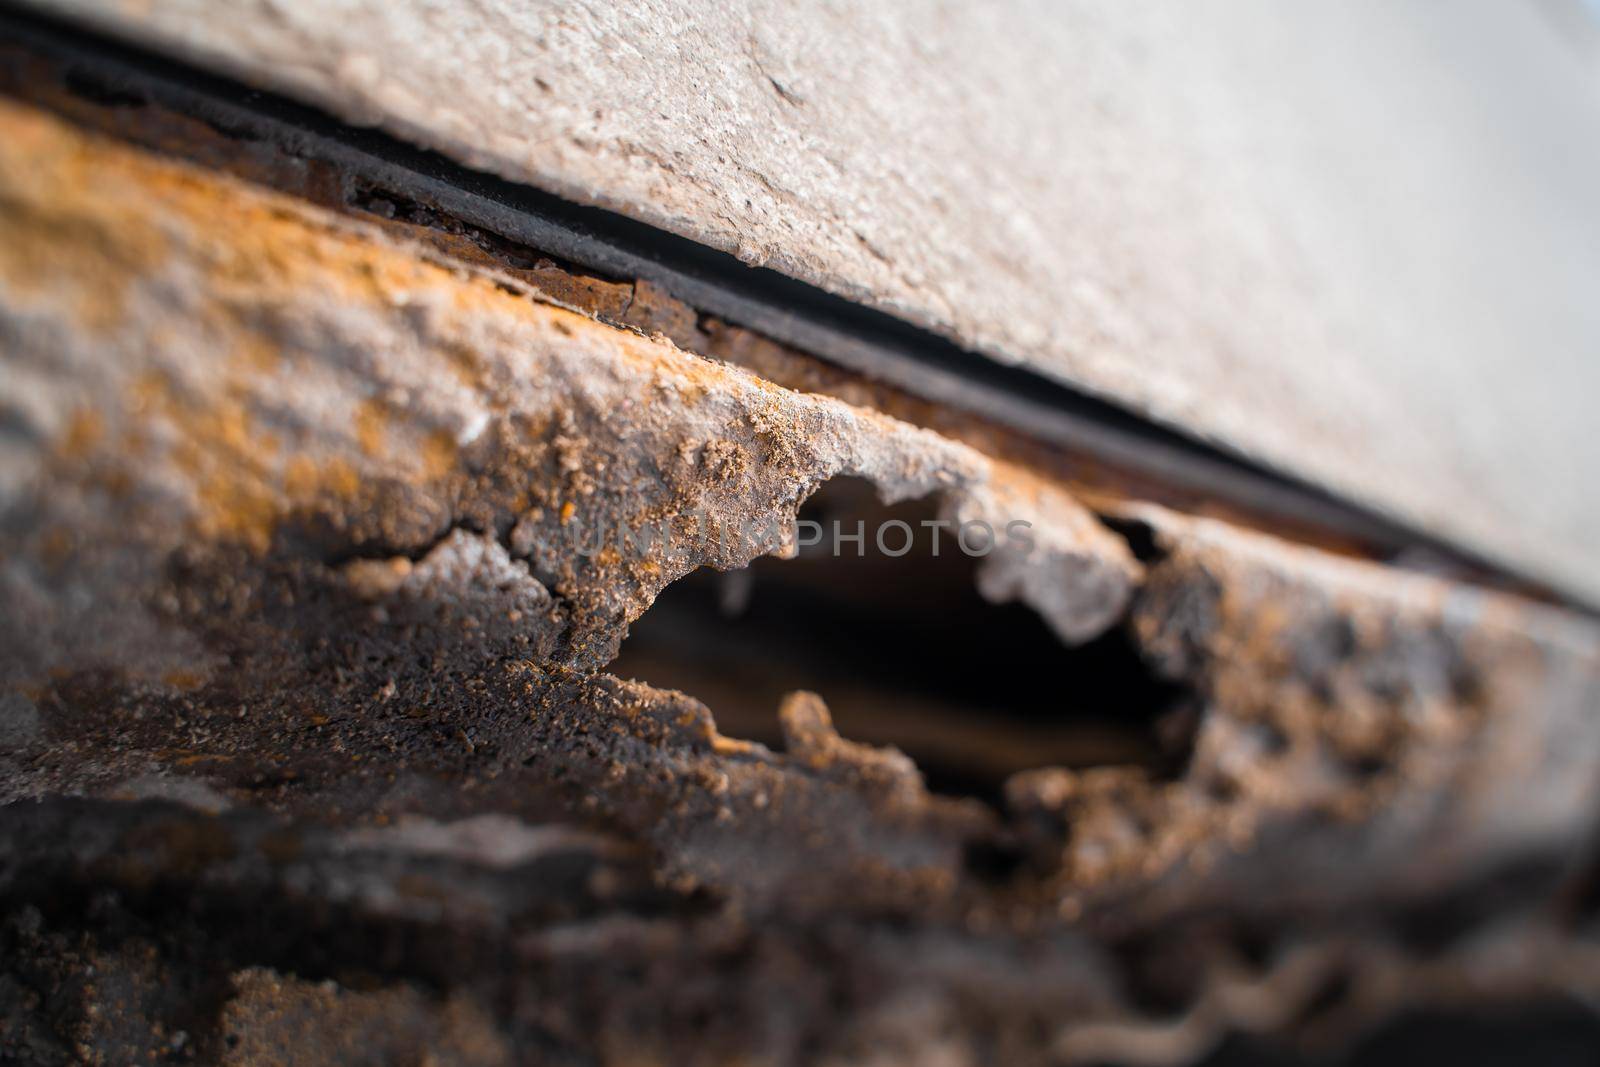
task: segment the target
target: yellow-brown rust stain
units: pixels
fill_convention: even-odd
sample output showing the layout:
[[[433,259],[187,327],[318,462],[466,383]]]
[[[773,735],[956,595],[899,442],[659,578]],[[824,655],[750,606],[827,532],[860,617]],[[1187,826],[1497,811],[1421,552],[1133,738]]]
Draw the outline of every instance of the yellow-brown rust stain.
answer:
[[[176,431],[166,457],[191,479],[197,510],[194,521],[198,534],[208,539],[235,542],[263,551],[282,517],[296,508],[328,499],[354,499],[360,488],[360,476],[344,457],[285,451],[278,436],[260,429],[247,406],[233,397],[189,396],[161,376],[151,375],[136,384],[139,405],[150,417],[161,419]]]
[[[403,413],[397,413],[382,399],[374,397],[358,403],[354,414],[353,429],[356,444],[363,457],[374,460],[408,459],[414,465],[416,476],[424,482],[432,482],[446,477],[457,469],[460,450],[454,435],[444,428],[421,429],[403,424],[396,425],[403,417]]]
[[[359,465],[367,459],[408,469],[420,482],[444,478],[456,469],[459,451],[454,435],[443,428],[396,424],[396,416],[376,398],[352,412],[354,456],[341,456],[324,441],[287,443],[257,423],[277,376],[289,372],[281,344],[254,316],[256,309],[330,293],[354,310],[388,317],[414,293],[436,291],[439,314],[530,313],[532,305],[480,279],[467,278],[361,235],[282,198],[83,133],[39,112],[0,99],[0,282],[16,297],[69,301],[76,319],[98,335],[122,326],[134,295],[161,283],[163,272],[185,271],[182,314],[209,327],[233,349],[221,372],[177,380],[156,370],[137,375],[124,394],[124,407],[138,417],[112,441],[100,413],[90,408],[75,415],[53,450],[62,461],[144,454],[151,443],[151,423],[166,425],[164,455],[193,482],[198,534],[264,548],[283,516],[310,503],[353,498],[363,486]],[[475,361],[458,343],[448,355],[458,365]]]
[[[350,405],[342,435],[302,435],[294,423],[267,425],[305,358],[327,354],[295,351],[296,333],[275,326],[276,309],[333,304],[354,321],[364,317],[398,337],[415,338],[426,358],[452,371],[485,409],[499,415],[490,431],[529,441],[536,426],[498,402],[482,368],[503,363],[513,374],[533,371],[555,346],[617,362],[616,373],[653,383],[685,404],[714,393],[780,392],[749,374],[531,299],[468,267],[431,261],[373,228],[282,195],[91,134],[24,107],[0,100],[0,204],[21,206],[1,213],[24,240],[0,243],[0,278],[98,293],[94,321],[110,323],[141,300],[186,330],[170,344],[161,339],[159,322],[137,322],[105,343],[127,344],[123,406],[131,416],[97,445],[81,434],[67,446],[132,455],[136,432],[144,452],[138,463],[166,460],[191,483],[196,533],[264,550],[285,518],[316,508],[348,511],[376,476],[422,484],[464,477],[455,433],[419,412],[374,401]],[[752,410],[765,429],[764,444],[776,456],[794,456],[807,447],[801,430]],[[557,507],[570,523],[585,489],[573,483]]]
[[[185,692],[191,692],[199,689],[205,684],[206,675],[201,672],[187,669],[175,668],[165,672],[162,677],[163,683],[175,689]]]
[[[140,383],[139,392],[146,410],[162,418],[178,431],[169,455],[175,466],[193,479],[199,512],[195,520],[199,532],[208,538],[238,541],[259,549],[264,548],[278,514],[281,496],[272,485],[270,440],[255,438],[250,413],[234,399],[185,398],[167,381],[153,375]]]
[[[307,289],[344,296],[356,303],[390,309],[414,290],[441,289],[454,309],[468,311],[528,304],[524,299],[399,250],[359,238],[352,228],[289,199],[80,132],[40,112],[0,99],[0,249],[0,273],[10,285],[24,289],[63,280],[97,301],[92,315],[114,321],[124,295],[164,264],[179,245],[210,286],[204,293],[224,304],[241,288],[252,298]]]
[[[56,449],[58,456],[69,461],[77,461],[87,458],[101,442],[105,432],[102,418],[99,412],[91,408],[82,408],[74,413]]]
[[[434,429],[424,434],[416,455],[420,477],[426,480],[439,480],[458,468],[460,450],[455,437],[444,429]]]
[[[101,150],[40,113],[0,100],[0,285],[29,299],[62,299],[71,302],[81,323],[100,334],[121,323],[131,282],[158,269],[170,255],[170,244],[159,228],[113,194],[119,175],[103,171]]]
[[[328,494],[343,498],[354,498],[360,487],[359,476],[351,464],[340,456],[321,460],[303,453],[291,458],[286,467],[283,486],[290,498],[297,501],[309,501]]]
[[[358,446],[365,455],[378,458],[386,456],[388,452],[388,432],[389,414],[385,404],[377,398],[369,398],[357,406],[354,422],[354,430]]]

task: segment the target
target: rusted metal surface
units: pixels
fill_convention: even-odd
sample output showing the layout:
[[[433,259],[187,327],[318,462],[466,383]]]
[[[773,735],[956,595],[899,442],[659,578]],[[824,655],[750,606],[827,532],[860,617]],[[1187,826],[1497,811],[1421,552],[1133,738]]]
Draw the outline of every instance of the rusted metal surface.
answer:
[[[1094,494],[1177,504],[1329,546],[1429,565],[1552,597],[1527,577],[1531,568],[1495,565],[1441,536],[1358,506],[1209,441],[1137,418],[1112,404],[966,352],[942,338],[768,272],[751,270],[702,247],[612,214],[561,201],[536,188],[500,181],[267,94],[250,93],[154,54],[128,50],[45,23],[0,12],[0,25],[18,38],[6,51],[7,91],[71,116],[75,121],[305,197],[328,207],[394,223],[397,230],[475,262],[497,266],[556,302],[644,332],[662,331],[687,350],[705,352],[714,342],[721,358],[755,362],[765,377],[844,395],[866,391],[879,409],[961,438],[980,436],[990,449],[1044,463]]]
[[[537,264],[520,276],[448,237],[346,213],[131,147],[13,101],[0,103],[0,330],[6,434],[0,442],[0,794],[2,1047],[44,1060],[265,1062],[293,1047],[385,1060],[401,1043],[447,1062],[869,1062],[874,1055],[953,1062],[1192,1061],[1230,1030],[1338,1037],[1417,1002],[1474,1003],[1597,991],[1589,856],[1600,783],[1600,628],[1584,616],[1458,581],[1410,573],[1125,498],[1082,504],[1070,478],[864,406],[786,386],[675,346],[676,310],[633,294],[617,316],[651,309],[647,336],[550,303]],[[1060,658],[1032,659],[1040,718],[1070,716],[1077,643],[1125,639],[1174,695],[1159,717],[1183,755],[1169,767],[1016,767],[995,799],[930,789],[914,759],[836,731],[825,687],[774,706],[770,744],[719,727],[716,703],[606,673],[629,629],[677,579],[797,548],[788,522],[825,482],[860,478],[887,503],[923,499],[950,521],[1027,519],[1035,537],[974,564],[985,597],[1027,605],[1058,640]],[[716,354],[720,327],[696,321]]]
[[[1085,442],[1045,441],[1017,429],[823,359],[684,302],[651,281],[601,275],[456,214],[429,194],[443,188],[416,175],[405,191],[396,191],[405,175],[391,167],[369,167],[330,140],[263,117],[259,128],[231,111],[215,114],[172,82],[150,83],[131,68],[109,67],[103,55],[73,51],[70,38],[27,36],[0,51],[0,87],[8,94],[130,143],[231,174],[384,228],[398,239],[502,275],[551,303],[648,334],[661,333],[680,348],[746,367],[768,380],[800,391],[824,393],[920,425],[1065,484],[1090,507],[1108,514],[1129,500],[1162,503],[1193,514],[1206,514],[1328,549],[1451,574],[1545,599],[1562,599],[1551,590],[1510,575],[1421,534],[1293,490],[1281,496],[1270,485],[1238,484],[1235,493],[1186,469],[1139,462],[1140,450],[1112,455]]]
[[[1059,381],[1281,471],[1592,601],[1600,597],[1600,573],[1589,537],[1600,511],[1579,487],[1600,481],[1588,399],[1599,391],[1600,314],[1591,295],[1600,249],[1590,190],[1600,184],[1600,102],[1577,28],[1594,18],[1580,0],[1445,9],[1419,0],[1300,9],[1252,0],[1148,6],[1096,0],[939,6],[881,1],[866,9],[782,0],[664,0],[643,8],[503,0],[352,0],[341,5],[239,0],[220,13],[210,0],[25,0],[22,5],[304,102],[487,172],[689,238],[735,272],[758,266],[918,327],[927,348],[951,341],[992,369],[1031,367],[1038,389]],[[939,401],[958,406],[975,391],[945,379]],[[815,353],[823,343],[784,337]]]

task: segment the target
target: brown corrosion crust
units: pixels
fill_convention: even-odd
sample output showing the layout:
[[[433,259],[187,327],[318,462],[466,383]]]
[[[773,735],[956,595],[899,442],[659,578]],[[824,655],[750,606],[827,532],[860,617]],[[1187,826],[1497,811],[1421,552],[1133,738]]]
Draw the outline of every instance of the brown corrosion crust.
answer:
[[[793,394],[744,373],[531,300],[500,280],[420,258],[347,221],[119,148],[90,144],[39,114],[7,109],[9,227],[36,234],[0,250],[0,274],[22,307],[84,323],[83,291],[101,293],[81,335],[84,360],[102,343],[124,351],[84,397],[70,380],[53,381],[61,406],[86,401],[98,420],[94,449],[73,467],[105,483],[143,485],[126,505],[153,540],[174,536],[178,517],[202,543],[229,542],[263,554],[308,539],[325,552],[415,554],[455,526],[496,532],[567,605],[571,630],[564,645],[572,661],[596,666],[610,658],[625,626],[666,583],[702,563],[726,568],[784,547],[782,525],[816,484],[840,473],[869,477],[887,499],[939,493],[960,517],[1057,519],[1025,557],[996,559],[994,567],[1035,575],[1039,592],[1018,588],[1071,640],[1091,636],[1120,615],[1138,568],[1119,539],[1094,523],[1062,490],[1030,490],[1025,501],[1003,487],[1007,469],[960,445],[835,401]],[[59,443],[45,455],[83,452],[84,436],[44,414],[36,432]],[[1059,582],[1099,588],[1102,600],[1068,606],[1048,588]],[[101,342],[108,326],[123,338]]]
[[[1136,913],[1158,898],[1127,890],[1177,866],[1191,871],[1189,907],[1225,893],[1268,900],[1288,914],[1333,900],[1359,882],[1370,892],[1441,891],[1506,840],[1531,853],[1585,823],[1599,798],[1589,769],[1600,756],[1600,741],[1590,727],[1600,654],[1560,616],[1432,579],[1392,574],[1212,523],[1145,508],[1165,555],[1144,582],[1129,623],[1156,670],[1195,682],[1200,703],[1189,765],[1179,779],[1161,782],[1129,769],[1032,772],[1012,779],[1012,805],[1059,818],[1068,838],[1060,876],[1074,900],[1109,900],[1114,911]],[[1304,877],[1305,857],[1336,853],[1353,825],[1362,827],[1363,849],[1343,867]],[[1553,797],[1561,797],[1577,823],[1550,822]],[[1285,818],[1305,827],[1291,848],[1280,837]],[[1426,834],[1393,833],[1389,827],[1429,825]],[[1527,684],[1536,677],[1542,695],[1532,696]]]
[[[1513,597],[1344,558],[1153,507],[1123,507],[1153,532],[1143,563],[1056,478],[864,407],[796,390],[535,298],[528,282],[394,238],[394,230],[98,138],[41,111],[4,102],[0,118],[0,328],[9,380],[0,480],[0,723],[0,994],[48,988],[55,999],[3,1005],[37,1049],[191,1040],[206,1063],[284,1030],[373,1032],[404,1012],[409,1035],[460,1062],[493,1062],[501,1047],[550,1049],[552,1061],[634,1063],[706,1048],[705,1062],[779,1060],[801,1047],[844,1062],[886,1046],[908,1061],[1187,1060],[1233,1026],[1294,1030],[1339,978],[1383,996],[1333,1005],[1349,1025],[1421,998],[1597,992],[1583,862],[1600,783],[1600,638],[1592,622]],[[1068,643],[1123,627],[1151,665],[1191,693],[1192,754],[1166,777],[1124,767],[1034,770],[1011,779],[1002,806],[930,792],[906,756],[839,737],[820,694],[784,703],[784,752],[724,736],[696,698],[601,674],[628,628],[667,584],[701,566],[729,569],[790,548],[782,528],[819,484],[841,475],[867,479],[886,501],[935,497],[946,517],[1034,518],[1036,544],[986,561],[979,588],[1030,605]],[[1515,935],[1523,965],[1465,985],[1493,920]],[[1455,922],[1417,955],[1408,931],[1440,912]],[[732,536],[748,526],[779,530],[770,541]],[[667,538],[615,537],[659,525]]]

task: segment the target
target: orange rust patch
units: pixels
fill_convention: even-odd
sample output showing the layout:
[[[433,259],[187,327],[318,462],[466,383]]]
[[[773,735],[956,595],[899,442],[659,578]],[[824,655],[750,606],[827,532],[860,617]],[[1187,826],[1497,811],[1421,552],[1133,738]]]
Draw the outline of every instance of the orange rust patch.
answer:
[[[235,353],[238,360],[248,371],[260,374],[274,373],[281,369],[283,354],[279,345],[255,330],[241,327],[237,331],[235,342]]]
[[[237,400],[218,398],[183,398],[169,383],[153,375],[140,386],[141,404],[153,415],[159,415],[179,431],[171,449],[171,460],[194,480],[200,512],[196,521],[202,534],[240,541],[263,549],[277,510],[276,497],[270,485],[267,456],[271,442],[254,440],[250,415]]]
[[[91,453],[104,437],[103,421],[96,410],[85,408],[75,412],[57,448],[57,452],[60,457],[69,461],[83,460]]]
[[[290,458],[285,469],[283,484],[284,490],[292,499],[309,501],[327,492],[339,497],[353,497],[359,489],[360,481],[355,469],[342,457],[320,460],[304,454],[299,454]]]
[[[165,684],[181,691],[192,691],[200,688],[205,682],[205,676],[195,671],[180,669],[168,670],[161,679]]]
[[[37,111],[0,99],[0,273],[14,288],[25,289],[63,280],[71,282],[70,291],[97,300],[84,319],[116,323],[127,291],[168,259],[177,238],[200,234],[183,242],[222,304],[242,287],[255,297],[261,287],[290,291],[305,288],[341,295],[356,303],[391,308],[427,290],[439,290],[447,297],[439,309],[466,312],[527,306],[528,302],[489,283],[375,242],[357,239],[351,226],[313,212],[296,201],[85,134]]]
[[[424,436],[417,454],[421,477],[431,480],[442,478],[456,469],[459,458],[459,450],[456,440],[447,430],[435,429]]]
[[[263,549],[284,515],[319,500],[351,497],[362,489],[361,460],[401,461],[421,480],[440,480],[457,470],[460,449],[451,431],[404,423],[378,399],[361,406],[350,419],[357,455],[326,456],[326,441],[312,454],[302,454],[256,423],[251,413],[272,408],[257,401],[278,387],[285,355],[269,324],[244,311],[290,304],[307,292],[340,300],[355,312],[387,317],[414,300],[424,300],[448,337],[454,316],[566,316],[498,289],[491,281],[440,267],[288,200],[85,134],[48,116],[0,99],[0,282],[19,292],[78,303],[70,306],[96,332],[121,323],[130,299],[167,268],[192,273],[181,312],[224,338],[235,356],[203,374],[137,373],[124,395],[130,426],[113,442],[94,411],[77,416],[62,435],[57,454],[69,462],[109,448],[124,459],[158,446],[194,486],[197,533]],[[463,342],[451,341],[446,356],[475,385],[480,358]]]
[[[389,416],[384,404],[376,398],[368,398],[359,405],[355,414],[354,429],[358,446],[365,455],[372,457],[386,456],[388,449],[388,428]]]
[[[177,432],[170,443],[169,460],[189,476],[195,488],[196,530],[204,537],[240,543],[263,551],[280,519],[292,509],[327,497],[352,498],[360,488],[360,478],[343,458],[319,459],[301,453],[284,456],[278,437],[257,427],[248,408],[236,398],[187,394],[159,375],[148,375],[136,385],[132,403],[149,417],[162,419]]]
[[[138,213],[131,213],[103,186],[107,176],[99,172],[99,152],[63,132],[57,122],[37,113],[0,100],[0,281],[13,291],[33,299],[56,299],[71,303],[79,320],[97,334],[112,330],[123,320],[131,281],[158,268],[167,258],[171,247],[162,232]]]

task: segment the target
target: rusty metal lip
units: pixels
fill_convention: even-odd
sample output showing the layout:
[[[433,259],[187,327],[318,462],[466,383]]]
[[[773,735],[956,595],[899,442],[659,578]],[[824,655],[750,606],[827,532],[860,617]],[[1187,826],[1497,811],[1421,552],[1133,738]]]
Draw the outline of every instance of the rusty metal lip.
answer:
[[[1592,613],[1598,608],[1500,561],[1305,480],[1266,461],[1121,406],[1112,399],[963,347],[940,334],[773,270],[606,209],[576,203],[544,190],[476,170],[372,128],[355,127],[279,94],[247,85],[61,19],[0,2],[0,26],[9,40],[58,62],[81,92],[150,101],[205,122],[231,136],[273,142],[299,156],[327,162],[372,185],[431,203],[467,222],[608,276],[653,282],[697,310],[761,333],[852,371],[998,423],[1051,445],[1077,450],[1195,493],[1205,493],[1264,518],[1293,520],[1366,545],[1381,558],[1420,548],[1531,592]]]

